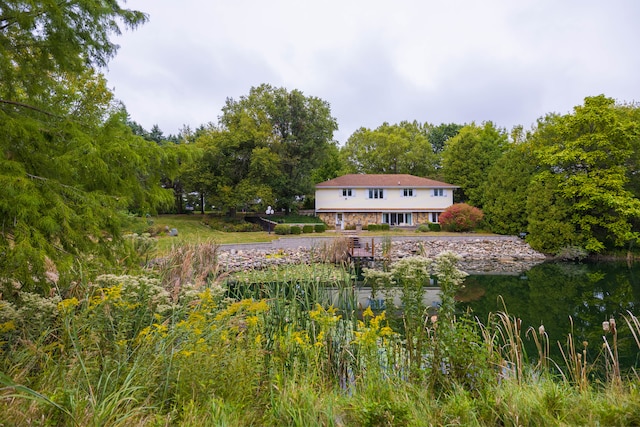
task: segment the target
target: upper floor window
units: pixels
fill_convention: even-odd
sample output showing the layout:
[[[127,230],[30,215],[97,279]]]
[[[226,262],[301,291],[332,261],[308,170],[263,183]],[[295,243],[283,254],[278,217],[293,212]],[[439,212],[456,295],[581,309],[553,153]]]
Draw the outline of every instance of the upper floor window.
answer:
[[[382,199],[384,198],[384,194],[383,189],[379,188],[371,188],[373,189],[369,189],[369,199]]]
[[[403,197],[413,197],[415,194],[414,189],[410,188],[406,188],[404,189],[403,190],[403,194],[402,192]]]
[[[354,196],[354,192],[353,189],[347,188],[343,189],[342,188],[342,193],[343,197],[352,197]]]
[[[445,193],[444,189],[440,188],[437,188],[433,189],[433,196],[444,196],[445,194]]]

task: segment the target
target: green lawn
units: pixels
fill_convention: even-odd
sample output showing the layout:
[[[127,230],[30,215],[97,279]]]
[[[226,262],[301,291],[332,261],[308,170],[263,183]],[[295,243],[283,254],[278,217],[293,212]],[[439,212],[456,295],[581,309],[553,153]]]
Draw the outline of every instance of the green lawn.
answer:
[[[204,216],[200,214],[191,214],[187,215],[162,215],[148,218],[153,222],[150,226],[145,218],[137,218],[131,226],[131,230],[140,233],[150,228],[162,231],[158,235],[158,250],[163,253],[173,246],[188,243],[209,242],[213,241],[219,244],[235,244],[268,242],[283,237],[274,233],[270,234],[264,231],[252,232],[225,232],[212,229],[203,222]],[[467,233],[435,232],[418,233],[414,230],[393,229],[388,231],[364,231],[360,232],[361,237],[400,236],[414,237],[419,236],[459,236]],[[305,237],[328,237],[334,235],[331,230],[324,233],[318,233],[283,236],[288,238]],[[166,226],[170,229],[174,228],[178,230],[178,236],[170,236],[164,232]],[[476,237],[491,235],[491,233],[473,233]]]
[[[161,231],[157,236],[158,242],[158,250],[163,253],[175,245],[181,245],[185,243],[214,242],[220,244],[268,242],[279,237],[274,234],[269,234],[263,231],[253,232],[235,232],[231,233],[215,230],[210,227],[203,222],[204,216],[199,214],[193,214],[191,215],[162,215],[149,218],[153,223],[150,226],[145,218],[141,218],[135,221],[132,225],[131,230],[139,233],[150,228]],[[171,236],[163,230],[176,228],[178,232],[178,236]]]

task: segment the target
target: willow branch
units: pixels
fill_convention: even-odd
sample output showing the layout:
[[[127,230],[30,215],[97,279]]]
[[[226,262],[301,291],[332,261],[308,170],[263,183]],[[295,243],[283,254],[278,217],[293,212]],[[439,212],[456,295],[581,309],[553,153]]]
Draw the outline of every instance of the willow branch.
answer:
[[[58,117],[58,116],[54,114],[34,106],[27,104],[21,102],[8,100],[0,99],[0,103],[5,104],[16,106],[36,111],[51,117]]]

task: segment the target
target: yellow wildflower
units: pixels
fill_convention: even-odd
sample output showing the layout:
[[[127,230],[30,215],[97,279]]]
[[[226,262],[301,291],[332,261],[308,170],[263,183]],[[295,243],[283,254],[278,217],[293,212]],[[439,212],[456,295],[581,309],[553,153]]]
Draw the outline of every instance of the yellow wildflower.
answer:
[[[58,310],[62,313],[70,313],[73,309],[74,308],[79,305],[79,302],[77,298],[74,297],[69,299],[65,299],[61,301],[57,304],[58,308]]]
[[[374,316],[374,314],[370,306],[368,307],[367,307],[363,313],[363,319],[369,318],[373,318]]]
[[[3,323],[0,323],[0,333],[4,333],[14,331],[16,328],[16,326],[13,320],[8,321]]]
[[[259,321],[258,317],[256,316],[250,316],[246,318],[247,325],[250,327],[255,327],[258,325]]]
[[[268,311],[269,307],[267,302],[264,298],[252,304],[248,309],[249,312],[256,313],[260,313]]]

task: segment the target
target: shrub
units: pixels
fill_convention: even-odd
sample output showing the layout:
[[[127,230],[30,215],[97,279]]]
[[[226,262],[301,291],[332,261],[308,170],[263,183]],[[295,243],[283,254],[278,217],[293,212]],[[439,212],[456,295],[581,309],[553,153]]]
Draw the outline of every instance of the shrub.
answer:
[[[313,225],[307,224],[302,227],[302,232],[306,234],[307,233],[312,233],[314,231],[314,227]]]
[[[241,218],[231,217],[225,217],[221,218],[208,215],[202,219],[202,224],[208,226],[213,230],[227,232],[251,232],[262,231],[262,227],[258,224],[248,222]]]
[[[317,233],[322,233],[326,231],[326,225],[324,224],[315,224],[314,227],[314,231]]]
[[[428,230],[436,232],[441,231],[441,225],[438,223],[429,223],[428,226]]]
[[[298,235],[301,234],[302,230],[300,226],[294,225],[290,227],[290,234]]]
[[[483,212],[477,208],[464,203],[459,203],[453,205],[448,208],[440,215],[439,220],[441,227],[445,230],[458,232],[474,230],[483,218]]]
[[[426,232],[430,231],[430,228],[428,224],[421,224],[416,228],[416,232]]]
[[[291,228],[289,225],[283,224],[277,224],[274,229],[274,233],[280,235],[284,235],[291,234]]]
[[[369,231],[389,231],[390,229],[390,225],[385,223],[386,224],[368,224],[367,229]]]

